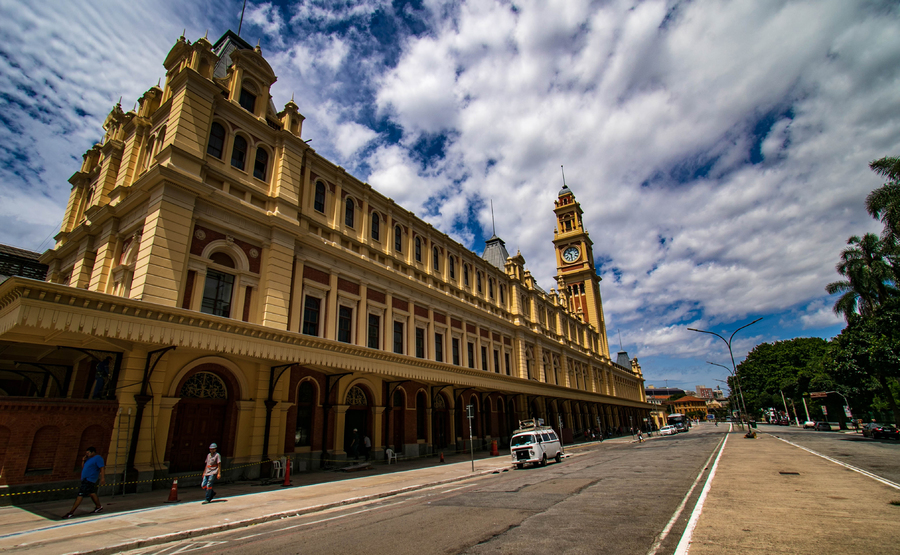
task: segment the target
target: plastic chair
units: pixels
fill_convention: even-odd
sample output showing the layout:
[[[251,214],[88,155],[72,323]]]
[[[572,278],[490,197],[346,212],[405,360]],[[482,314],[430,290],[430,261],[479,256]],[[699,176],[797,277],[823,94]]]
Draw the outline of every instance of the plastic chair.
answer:
[[[392,459],[396,464],[398,461],[397,454],[391,449],[389,448],[385,450],[386,457],[387,455],[388,464],[391,464]]]
[[[282,459],[272,460],[272,477],[276,479],[283,479],[285,470],[285,462],[283,457]]]

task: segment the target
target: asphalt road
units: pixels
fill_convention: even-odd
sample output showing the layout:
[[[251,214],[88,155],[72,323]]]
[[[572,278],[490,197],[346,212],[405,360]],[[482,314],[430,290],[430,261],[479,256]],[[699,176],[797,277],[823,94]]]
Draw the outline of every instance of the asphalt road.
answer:
[[[758,431],[771,434],[829,457],[873,473],[896,483],[900,483],[900,440],[865,438],[860,434],[837,430],[830,432],[807,430],[795,427],[764,425],[760,425]]]
[[[655,438],[642,444],[610,443],[570,449],[570,457],[542,468],[511,469],[505,472],[332,510],[130,552],[134,554],[209,553],[239,553],[243,555],[282,553],[367,553],[395,555],[433,553],[607,553],[624,554],[673,553],[705,479],[709,461],[723,438],[724,426],[703,425],[683,435]],[[683,511],[677,512],[696,483]],[[663,532],[674,518],[674,523],[663,538]]]

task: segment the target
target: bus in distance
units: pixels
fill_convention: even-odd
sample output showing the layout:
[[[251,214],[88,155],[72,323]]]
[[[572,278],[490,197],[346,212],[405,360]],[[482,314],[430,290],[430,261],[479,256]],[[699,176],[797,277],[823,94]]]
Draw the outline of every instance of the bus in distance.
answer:
[[[684,414],[677,413],[668,415],[667,420],[668,425],[674,426],[679,433],[688,431],[688,420]]]

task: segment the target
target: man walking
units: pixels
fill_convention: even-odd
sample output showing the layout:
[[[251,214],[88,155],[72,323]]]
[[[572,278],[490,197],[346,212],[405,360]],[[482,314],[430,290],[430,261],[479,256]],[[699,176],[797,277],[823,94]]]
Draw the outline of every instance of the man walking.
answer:
[[[214,482],[221,479],[221,457],[217,452],[217,444],[213,443],[209,448],[210,453],[207,456],[201,485],[202,489],[206,489],[206,496],[203,504],[210,503],[216,494],[213,488]]]
[[[95,508],[91,513],[98,513],[102,511],[102,506],[97,495],[98,484],[105,485],[105,465],[101,456],[97,454],[95,447],[89,447],[83,457],[83,462],[81,478],[82,479],[77,498],[72,508],[62,519],[68,519],[72,518],[75,511],[81,503],[85,496],[89,496],[95,504]]]

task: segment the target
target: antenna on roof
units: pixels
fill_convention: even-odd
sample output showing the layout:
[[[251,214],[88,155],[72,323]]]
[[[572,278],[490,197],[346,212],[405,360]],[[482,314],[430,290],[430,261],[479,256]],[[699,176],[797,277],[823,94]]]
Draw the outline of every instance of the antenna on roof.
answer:
[[[491,198],[490,203],[491,207],[492,223],[492,235],[496,236],[495,223],[494,218],[493,203]]]
[[[246,0],[244,0],[239,25],[238,36],[240,37],[241,30],[242,26],[242,23],[246,6]]]
[[[566,186],[565,178],[564,173],[564,167],[565,166],[561,165],[562,178],[564,187]]]

